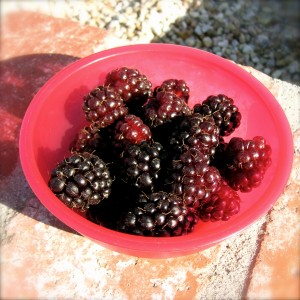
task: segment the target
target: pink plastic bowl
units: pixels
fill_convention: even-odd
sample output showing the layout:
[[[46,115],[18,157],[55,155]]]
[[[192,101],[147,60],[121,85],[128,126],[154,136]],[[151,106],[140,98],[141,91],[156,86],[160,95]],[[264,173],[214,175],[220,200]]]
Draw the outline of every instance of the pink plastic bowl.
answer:
[[[33,99],[27,111],[22,124],[20,139],[20,158],[25,175],[33,191],[47,209],[60,220],[81,234],[110,249],[135,256],[156,258],[182,256],[196,252],[212,246],[244,229],[263,215],[267,213],[283,191],[291,171],[293,155],[293,145],[291,131],[285,115],[275,98],[259,81],[232,62],[212,54],[188,47],[164,44],[147,44],[121,47],[104,51],[76,61],[58,73],[44,85]],[[240,212],[227,222],[199,223],[194,232],[186,236],[158,238],[135,236],[114,231],[95,224],[68,208],[53,195],[47,185],[50,172],[68,154],[68,147],[75,135],[85,122],[82,110],[82,97],[90,90],[103,83],[106,75],[111,70],[123,66],[138,69],[150,79],[154,86],[169,78],[184,79],[190,88],[190,105],[203,100],[209,95],[222,93],[234,99],[242,114],[242,122],[240,127],[233,135],[245,138],[252,138],[257,135],[263,135],[272,148],[272,165],[268,170],[261,186],[250,193],[241,194],[242,203]]]

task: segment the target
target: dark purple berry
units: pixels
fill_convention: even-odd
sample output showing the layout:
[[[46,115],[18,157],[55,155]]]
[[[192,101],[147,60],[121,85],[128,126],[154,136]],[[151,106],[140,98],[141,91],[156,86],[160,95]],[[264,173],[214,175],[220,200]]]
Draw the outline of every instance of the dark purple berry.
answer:
[[[104,199],[109,197],[111,190],[112,179],[111,179],[109,170],[104,162],[97,156],[87,152],[81,154],[75,153],[65,159],[53,170],[49,183],[49,187],[54,194],[63,202],[68,206],[72,208],[77,208],[84,211],[91,205],[97,204]]]
[[[152,85],[145,75],[141,74],[139,70],[125,67],[121,67],[113,70],[108,74],[105,81],[105,85],[113,89],[120,95],[124,102],[129,103],[137,99],[136,104],[142,106],[148,98],[148,97],[152,95]]]
[[[177,96],[182,99],[187,103],[189,98],[189,88],[184,80],[173,79],[169,79],[164,81],[162,81],[164,82],[160,85],[154,88],[153,96],[154,95],[155,96],[160,92],[169,92],[173,93]]]
[[[173,194],[161,191],[155,193],[138,195],[135,203],[120,219],[118,223],[119,229],[120,230],[126,233],[147,236],[154,236],[158,237],[175,236],[181,235],[193,231],[194,227],[198,220],[198,218],[191,210],[187,209],[183,202],[182,198]]]
[[[113,90],[112,88],[103,86],[98,86],[96,89],[92,90],[89,94],[84,97],[84,101],[83,110],[85,114],[86,119],[93,124],[93,128],[104,128],[112,124],[117,120],[122,118],[127,114],[128,110],[125,106],[124,102],[120,95]]]
[[[220,94],[216,96],[210,96],[200,104],[196,104],[193,109],[194,113],[199,113],[205,116],[213,116],[215,123],[220,129],[220,136],[227,136],[231,134],[234,130],[240,126],[241,118],[241,114],[238,108],[234,103],[233,99],[223,94]]]

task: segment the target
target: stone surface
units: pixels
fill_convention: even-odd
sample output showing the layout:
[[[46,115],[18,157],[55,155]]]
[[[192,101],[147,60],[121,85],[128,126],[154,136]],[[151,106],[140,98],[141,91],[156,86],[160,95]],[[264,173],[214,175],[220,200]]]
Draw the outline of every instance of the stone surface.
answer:
[[[146,259],[129,256],[110,251],[81,236],[63,224],[45,209],[31,191],[22,172],[18,156],[18,135],[24,113],[33,96],[44,83],[58,71],[78,58],[109,47],[113,47],[126,42],[115,39],[102,30],[39,14],[25,13],[11,15],[3,22],[1,40],[0,116],[2,128],[0,136],[0,161],[5,163],[0,165],[1,262],[1,299],[179,299],[296,299],[300,298],[299,287],[299,231],[300,109],[300,87],[274,79],[248,67],[243,67],[261,81],[275,96],[287,114],[294,135],[295,155],[293,170],[286,188],[271,211],[243,232],[207,250],[183,257],[167,259]]]

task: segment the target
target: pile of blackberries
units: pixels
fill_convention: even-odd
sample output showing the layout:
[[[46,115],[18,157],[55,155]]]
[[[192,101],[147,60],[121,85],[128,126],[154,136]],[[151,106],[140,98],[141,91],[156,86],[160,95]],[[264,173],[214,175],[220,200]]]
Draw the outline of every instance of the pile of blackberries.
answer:
[[[153,88],[149,79],[138,70],[122,67],[108,73],[105,82],[94,89],[84,97],[82,107],[87,123],[79,132],[70,146],[71,154],[60,162],[52,172],[49,181],[49,187],[61,201],[72,209],[84,211],[89,220],[105,227],[131,234],[146,236],[177,236],[186,234],[192,231],[197,223],[203,221],[227,221],[240,210],[240,192],[249,192],[260,184],[271,162],[271,149],[263,137],[257,136],[250,140],[234,137],[226,143],[224,137],[231,135],[241,122],[241,113],[232,99],[223,94],[213,95],[193,107],[189,107],[189,87],[183,79],[168,79]]]

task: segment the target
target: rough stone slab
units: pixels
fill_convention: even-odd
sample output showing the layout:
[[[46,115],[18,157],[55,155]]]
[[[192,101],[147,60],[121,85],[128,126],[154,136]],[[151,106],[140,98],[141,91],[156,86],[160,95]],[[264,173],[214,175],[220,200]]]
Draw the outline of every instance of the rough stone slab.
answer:
[[[31,191],[22,172],[18,156],[18,134],[23,115],[34,94],[48,79],[62,68],[78,58],[109,47],[114,47],[126,42],[116,40],[104,31],[68,21],[38,14],[24,13],[11,15],[5,20],[4,33],[1,37],[0,117],[2,128],[0,136],[0,159],[6,163],[0,166],[0,191],[1,239],[2,243],[1,256],[1,298],[6,299],[157,299],[286,299],[299,298],[299,265],[298,261],[299,231],[296,221],[299,216],[299,125],[299,87],[269,77],[251,68],[243,67],[261,81],[275,96],[284,109],[293,129],[295,146],[295,157],[293,169],[288,185],[270,213],[259,220],[243,232],[207,250],[183,257],[161,260],[136,258],[110,251],[79,235],[63,224],[45,209]]]

